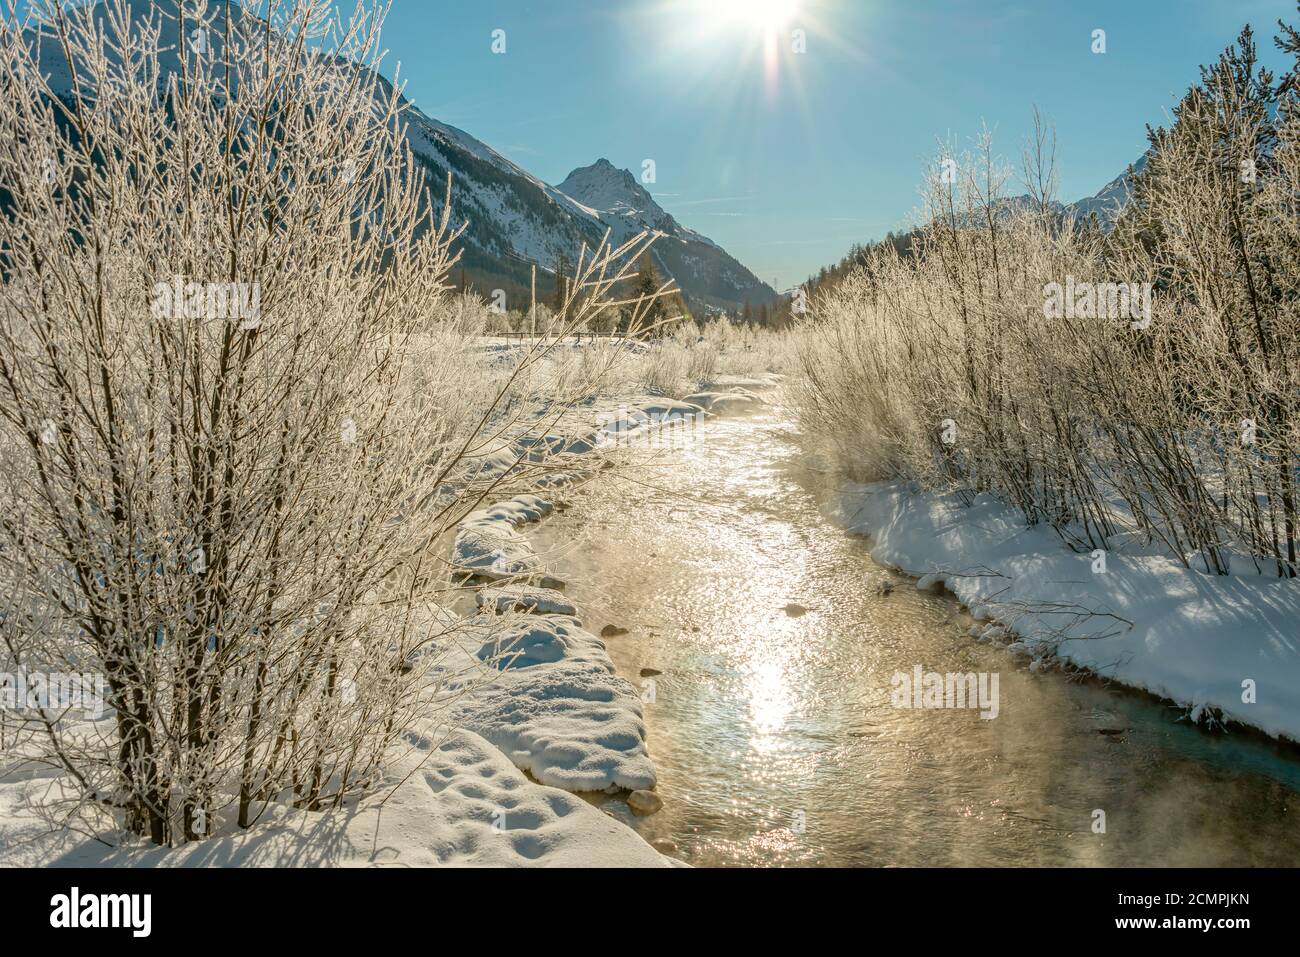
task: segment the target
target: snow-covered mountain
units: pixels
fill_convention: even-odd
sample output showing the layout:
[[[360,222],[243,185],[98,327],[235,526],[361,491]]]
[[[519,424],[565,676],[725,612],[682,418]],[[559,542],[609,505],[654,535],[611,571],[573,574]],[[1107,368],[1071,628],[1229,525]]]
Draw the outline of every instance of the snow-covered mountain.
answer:
[[[408,140],[418,162],[429,176],[431,201],[440,215],[447,173],[453,175],[452,222],[469,224],[461,237],[462,257],[457,273],[482,291],[505,287],[513,303],[529,288],[532,264],[538,267],[539,295],[547,295],[554,283],[553,271],[561,258],[573,265],[583,245],[594,249],[609,229],[615,244],[647,228],[663,233],[651,251],[660,273],[675,280],[689,306],[699,312],[705,307],[737,308],[747,301],[756,305],[776,300],[776,293],[713,241],[685,227],[664,211],[627,171],[616,170],[606,159],[575,171],[558,187],[545,183],[470,134],[434,119],[408,102]],[[162,23],[160,64],[164,73],[178,69],[181,39],[174,0],[127,0],[134,20],[152,18]],[[221,5],[210,8],[211,27],[202,38],[217,57],[223,37],[225,10],[230,10],[232,32],[260,29],[265,23],[241,4]],[[47,37],[41,45],[41,61],[56,92],[71,93],[72,82],[57,45]],[[389,80],[370,71],[378,95],[391,89]],[[197,28],[192,17],[186,34]]]
[[[1067,211],[1073,213],[1076,220],[1080,220],[1092,213],[1096,214],[1102,227],[1109,230],[1128,203],[1131,197],[1133,176],[1142,172],[1147,164],[1145,153],[1127,170],[1113,180],[1092,196],[1077,201],[1066,207]]]
[[[1147,166],[1144,154],[1133,166],[1107,184],[1095,194],[1068,204],[1055,201],[1049,202],[1049,208],[1064,217],[1070,217],[1077,223],[1082,223],[1090,214],[1095,214],[1102,229],[1106,231],[1110,230],[1131,199],[1134,176],[1140,173]],[[996,199],[993,208],[998,218],[1008,218],[1016,214],[1036,209],[1036,203],[1028,193]],[[978,226],[983,215],[982,208],[973,219]]]
[[[453,177],[453,221],[467,220],[464,261],[476,284],[505,280],[521,287],[528,285],[531,263],[537,264],[542,281],[547,281],[561,258],[573,265],[583,244],[593,249],[608,231],[615,246],[645,230],[661,234],[651,252],[660,273],[673,279],[694,311],[709,307],[736,308],[746,302],[767,303],[776,300],[776,292],[712,240],[684,226],[663,210],[627,170],[618,170],[606,159],[573,171],[558,187],[546,184],[472,136],[411,109],[409,137],[414,152],[438,184],[444,181],[449,170]],[[440,209],[441,197],[435,193],[435,203]]]
[[[686,243],[700,243],[717,248],[715,243],[693,230],[683,227],[656,203],[630,171],[617,169],[606,159],[602,158],[590,166],[576,169],[557,187],[561,192],[597,212],[603,221],[613,228],[615,241],[634,236],[643,231],[654,231]]]
[[[610,227],[612,240],[617,243],[648,230],[661,234],[652,252],[661,270],[674,278],[690,297],[708,305],[728,307],[748,301],[756,304],[770,302],[778,296],[775,291],[732,257],[711,239],[681,224],[657,203],[630,171],[618,168],[602,157],[590,166],[574,169],[557,188],[560,192],[595,213],[603,225]]]

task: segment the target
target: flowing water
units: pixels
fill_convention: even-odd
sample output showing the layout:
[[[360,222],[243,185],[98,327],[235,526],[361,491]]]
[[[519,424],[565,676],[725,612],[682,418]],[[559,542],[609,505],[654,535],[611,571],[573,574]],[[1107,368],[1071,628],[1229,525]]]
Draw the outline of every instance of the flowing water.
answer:
[[[1294,753],[1242,735],[1212,735],[1188,726],[1177,709],[1138,695],[1052,673],[1030,674],[1020,659],[965,636],[971,621],[950,596],[918,592],[910,581],[872,563],[867,540],[847,535],[821,515],[831,477],[805,468],[787,417],[770,409],[746,418],[719,418],[674,439],[675,448],[631,452],[643,464],[574,494],[571,508],[541,525],[535,539],[565,577],[591,631],[613,623],[629,631],[607,640],[619,673],[643,689],[650,747],[665,807],[653,816],[635,818],[620,797],[599,798],[604,808],[690,864],[711,865],[1300,865],[1300,762]],[[987,721],[975,710],[915,710],[892,706],[890,676],[920,666],[931,672],[998,672],[1000,713]]]

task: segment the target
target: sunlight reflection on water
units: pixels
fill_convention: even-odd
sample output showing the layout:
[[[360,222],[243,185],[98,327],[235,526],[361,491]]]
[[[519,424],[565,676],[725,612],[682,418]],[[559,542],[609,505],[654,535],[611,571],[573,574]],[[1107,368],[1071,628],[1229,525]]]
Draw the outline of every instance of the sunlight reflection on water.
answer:
[[[595,799],[650,840],[670,840],[690,863],[731,865],[1300,864],[1300,830],[1294,825],[1300,763],[1266,744],[1206,735],[1175,722],[1177,714],[1151,701],[1053,674],[1031,675],[1005,653],[965,638],[968,620],[948,597],[919,592],[869,560],[866,542],[846,536],[821,518],[816,475],[806,470],[778,412],[713,421],[676,449],[641,452],[627,482],[597,483],[575,494],[572,509],[545,522],[534,537],[553,558],[591,629],[613,622],[631,630],[608,643],[619,673],[637,685],[642,667],[661,671],[646,716],[665,809],[648,818],[635,818],[620,797]],[[975,711],[915,711],[890,707],[889,677],[919,663],[931,671],[999,671],[1002,712],[996,720],[982,721]],[[1091,833],[1092,811],[1106,809],[1108,834]],[[898,585],[891,596],[878,595],[872,585],[888,578]]]

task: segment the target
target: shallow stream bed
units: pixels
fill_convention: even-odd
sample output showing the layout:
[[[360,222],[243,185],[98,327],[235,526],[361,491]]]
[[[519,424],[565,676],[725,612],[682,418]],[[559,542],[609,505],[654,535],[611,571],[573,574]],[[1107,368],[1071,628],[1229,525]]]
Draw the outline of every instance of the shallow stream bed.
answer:
[[[619,673],[642,688],[663,810],[636,818],[619,797],[600,798],[604,807],[683,860],[698,865],[1300,865],[1300,760],[1265,741],[1205,733],[1179,720],[1181,712],[1116,688],[1027,670],[1022,660],[966,636],[970,620],[950,596],[925,592],[871,562],[868,541],[847,535],[822,516],[831,477],[806,468],[784,414],[772,407],[753,416],[717,418],[659,448],[629,452],[640,463],[571,495],[571,506],[532,532],[539,549],[567,581],[585,622],[594,632],[611,623],[629,631],[607,639]],[[934,672],[998,673],[999,714],[988,721],[976,710],[904,709],[891,704],[891,677],[919,666]],[[1105,833],[1095,833],[1096,811],[1105,812]]]

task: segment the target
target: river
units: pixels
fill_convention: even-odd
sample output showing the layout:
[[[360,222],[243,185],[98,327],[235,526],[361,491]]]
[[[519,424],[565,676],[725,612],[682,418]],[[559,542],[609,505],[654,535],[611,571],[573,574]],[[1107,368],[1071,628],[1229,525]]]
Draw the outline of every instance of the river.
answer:
[[[607,640],[619,673],[643,689],[649,742],[665,807],[649,817],[634,817],[621,797],[597,797],[605,809],[689,864],[731,866],[1300,865],[1300,763],[1294,753],[1253,737],[1209,734],[1178,720],[1182,712],[1143,696],[1052,672],[1031,674],[1017,658],[965,636],[971,621],[951,596],[918,591],[909,580],[872,563],[868,541],[847,534],[822,516],[834,476],[806,467],[789,417],[774,405],[752,416],[715,418],[664,448],[630,451],[633,462],[570,496],[570,507],[536,528],[534,542],[565,579],[591,631],[611,623],[629,630]],[[929,671],[999,673],[999,714],[987,721],[975,710],[915,710],[891,705],[890,678],[919,664]]]

